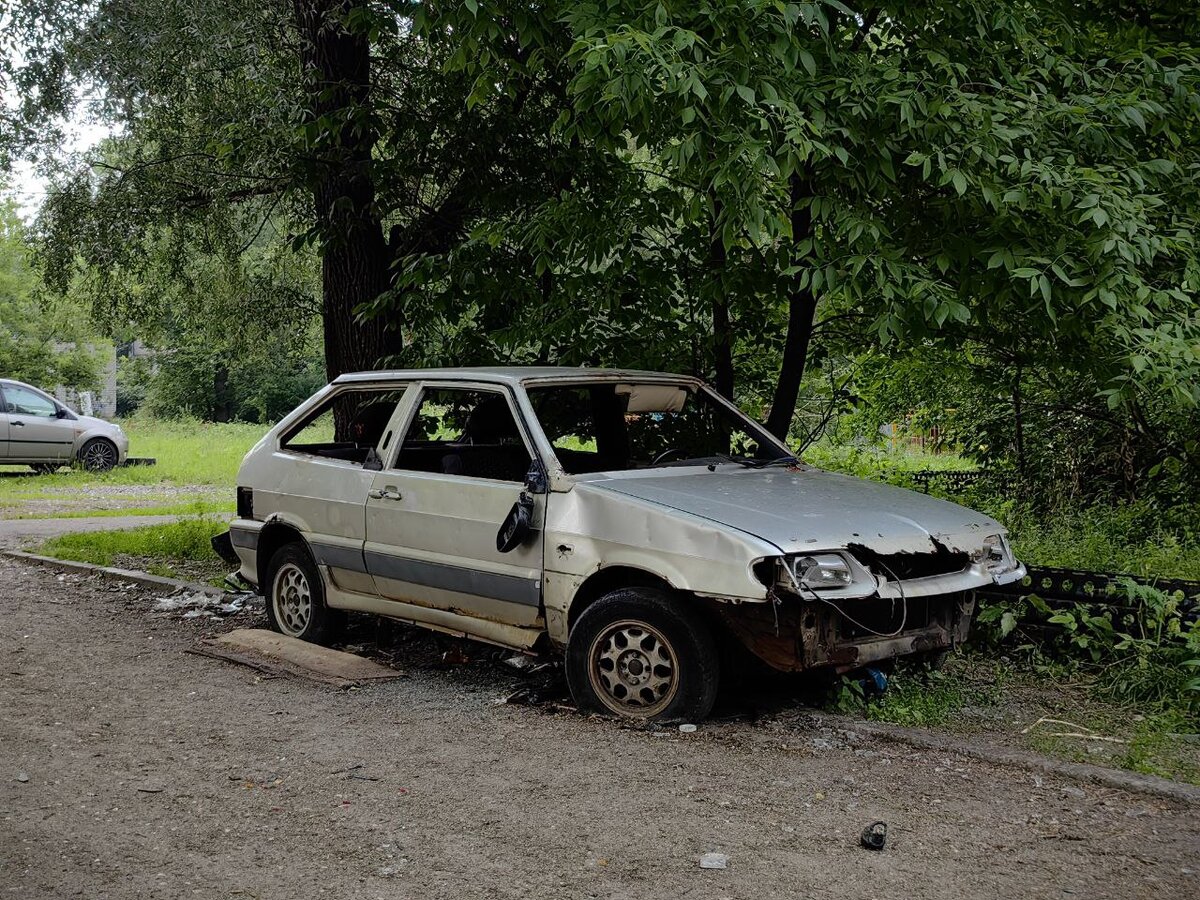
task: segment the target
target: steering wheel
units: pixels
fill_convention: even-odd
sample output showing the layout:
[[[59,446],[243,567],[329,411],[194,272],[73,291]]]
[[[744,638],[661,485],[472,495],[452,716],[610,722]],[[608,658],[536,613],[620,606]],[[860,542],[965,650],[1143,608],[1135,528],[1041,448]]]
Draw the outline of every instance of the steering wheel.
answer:
[[[684,452],[682,448],[668,448],[652,460],[651,464],[652,466],[657,465],[673,454],[680,454]]]

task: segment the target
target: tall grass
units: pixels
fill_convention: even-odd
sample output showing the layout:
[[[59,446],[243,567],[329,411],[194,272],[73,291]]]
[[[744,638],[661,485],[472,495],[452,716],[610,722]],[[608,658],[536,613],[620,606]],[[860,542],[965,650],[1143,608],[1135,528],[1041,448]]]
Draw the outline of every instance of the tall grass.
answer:
[[[212,560],[216,558],[210,542],[213,536],[225,530],[227,524],[219,519],[200,516],[187,518],[172,523],[115,531],[97,531],[68,534],[49,539],[39,547],[37,552],[43,555],[106,566],[111,565],[118,556],[131,556],[146,560],[167,562]]]

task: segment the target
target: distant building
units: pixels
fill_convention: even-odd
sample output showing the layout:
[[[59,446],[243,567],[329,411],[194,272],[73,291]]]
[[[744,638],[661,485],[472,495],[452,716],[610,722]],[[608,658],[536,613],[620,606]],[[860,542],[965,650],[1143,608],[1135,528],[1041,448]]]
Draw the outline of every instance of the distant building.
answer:
[[[98,353],[104,357],[104,366],[100,376],[100,386],[98,391],[78,391],[73,388],[60,385],[55,386],[51,392],[62,403],[84,415],[92,415],[103,418],[112,418],[116,413],[117,381],[117,356],[112,344],[107,344],[100,348],[88,344],[88,349]],[[55,352],[64,352],[75,349],[74,342],[55,343]]]

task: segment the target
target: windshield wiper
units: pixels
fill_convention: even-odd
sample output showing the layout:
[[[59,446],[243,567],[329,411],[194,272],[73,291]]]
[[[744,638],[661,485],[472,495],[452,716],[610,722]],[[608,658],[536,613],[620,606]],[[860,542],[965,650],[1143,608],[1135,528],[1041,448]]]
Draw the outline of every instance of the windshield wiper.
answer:
[[[799,464],[799,459],[794,456],[787,456],[764,460],[746,457],[723,455],[718,454],[717,457],[722,459],[740,464],[747,468],[760,469],[777,466],[785,465],[789,466]]]
[[[723,461],[735,463],[747,468],[759,469],[784,465],[799,465],[800,461],[796,456],[786,456],[772,459],[764,460],[741,456],[736,456],[725,454],[714,454],[712,458],[719,459]]]
[[[777,458],[763,461],[754,461],[754,468],[765,468],[784,465],[789,466],[798,465],[800,462],[799,458],[794,456],[785,456]]]
[[[730,462],[738,464],[748,468],[758,468],[757,461],[747,457],[736,456],[725,454],[714,454],[713,458],[719,459],[726,462]]]

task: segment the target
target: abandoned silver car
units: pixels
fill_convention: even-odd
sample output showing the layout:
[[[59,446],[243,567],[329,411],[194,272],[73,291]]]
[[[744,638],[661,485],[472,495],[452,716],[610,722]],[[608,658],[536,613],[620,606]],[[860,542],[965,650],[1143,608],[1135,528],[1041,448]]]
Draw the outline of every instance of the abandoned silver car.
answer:
[[[286,635],[321,642],[333,636],[344,610],[364,611],[515,649],[563,651],[571,693],[582,709],[635,717],[698,720],[709,713],[717,692],[723,643],[739,644],[774,669],[845,671],[897,657],[944,652],[965,638],[973,616],[975,589],[1024,577],[1001,525],[990,517],[929,496],[813,468],[702,382],[683,376],[631,371],[558,368],[484,368],[369,372],[339,377],[266,434],[246,456],[238,476],[237,515],[229,532],[242,577],[261,588],[271,626]]]

